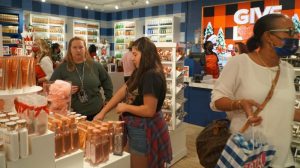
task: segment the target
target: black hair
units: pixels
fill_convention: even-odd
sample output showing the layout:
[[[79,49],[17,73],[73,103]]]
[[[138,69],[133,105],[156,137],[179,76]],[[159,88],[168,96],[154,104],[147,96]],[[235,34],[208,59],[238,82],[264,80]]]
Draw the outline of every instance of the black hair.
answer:
[[[280,14],[269,14],[267,15],[266,15],[257,20],[254,26],[253,31],[253,35],[247,41],[247,47],[249,51],[250,52],[251,52],[258,48],[262,46],[261,37],[263,36],[264,32],[266,32],[272,29],[274,29],[274,22],[276,19],[285,18],[286,18],[284,15]]]
[[[93,53],[95,53],[97,49],[95,45],[93,44],[90,45],[88,50],[90,54]]]
[[[61,46],[57,43],[53,43],[51,46],[51,49],[53,53],[54,51],[54,50],[59,48]]]
[[[204,50],[208,50],[207,49],[208,44],[212,44],[212,45],[214,44],[210,41],[206,41],[203,45]]]

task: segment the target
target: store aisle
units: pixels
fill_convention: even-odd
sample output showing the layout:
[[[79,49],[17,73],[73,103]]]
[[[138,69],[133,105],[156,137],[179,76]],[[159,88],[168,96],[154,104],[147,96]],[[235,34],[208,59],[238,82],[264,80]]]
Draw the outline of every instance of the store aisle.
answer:
[[[187,139],[186,138],[187,144],[187,149],[188,151],[187,156],[182,159],[170,167],[172,168],[205,168],[200,165],[196,150],[195,142],[198,135],[204,128],[196,125],[185,123],[184,124],[186,125],[186,129]]]

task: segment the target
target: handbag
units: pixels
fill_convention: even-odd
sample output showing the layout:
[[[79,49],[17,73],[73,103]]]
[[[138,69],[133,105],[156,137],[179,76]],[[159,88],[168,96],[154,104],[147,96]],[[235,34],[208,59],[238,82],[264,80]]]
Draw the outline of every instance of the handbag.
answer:
[[[229,124],[219,124],[224,122],[224,120],[217,120],[207,126],[198,136],[196,140],[196,145],[198,157],[201,165],[205,167],[206,168],[214,168],[216,165],[226,144],[226,143],[230,137],[231,134],[229,130]],[[255,117],[256,116],[261,112],[272,97],[273,93],[278,81],[280,73],[280,67],[279,67],[276,74],[275,78],[273,79],[271,87],[263,103],[262,104],[260,109],[255,109],[257,110],[253,113]],[[241,133],[245,132],[250,125],[250,123],[247,119],[247,121],[241,129],[240,131]]]

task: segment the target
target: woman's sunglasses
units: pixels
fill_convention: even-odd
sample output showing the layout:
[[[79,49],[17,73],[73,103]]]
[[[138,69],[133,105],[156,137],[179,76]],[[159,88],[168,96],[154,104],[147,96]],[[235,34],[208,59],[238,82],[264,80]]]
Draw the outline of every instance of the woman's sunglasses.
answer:
[[[290,37],[294,37],[294,36],[299,34],[299,33],[296,29],[292,28],[288,28],[290,29],[273,29],[268,31],[273,32],[284,32],[288,33]]]

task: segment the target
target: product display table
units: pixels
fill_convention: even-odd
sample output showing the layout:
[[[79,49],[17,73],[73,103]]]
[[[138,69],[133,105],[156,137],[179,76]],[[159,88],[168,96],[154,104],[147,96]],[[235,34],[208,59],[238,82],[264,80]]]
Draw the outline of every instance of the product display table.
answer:
[[[83,168],[83,158],[82,160],[84,153],[82,150],[78,150],[78,151],[71,153],[67,155],[61,157],[55,160],[55,168]]]
[[[85,161],[84,164],[84,168],[119,168],[117,167],[124,168],[130,168],[130,154],[124,151],[122,156],[118,156],[111,154],[109,156],[109,160],[107,162],[99,164],[99,165],[95,166],[89,165],[91,164]]]

